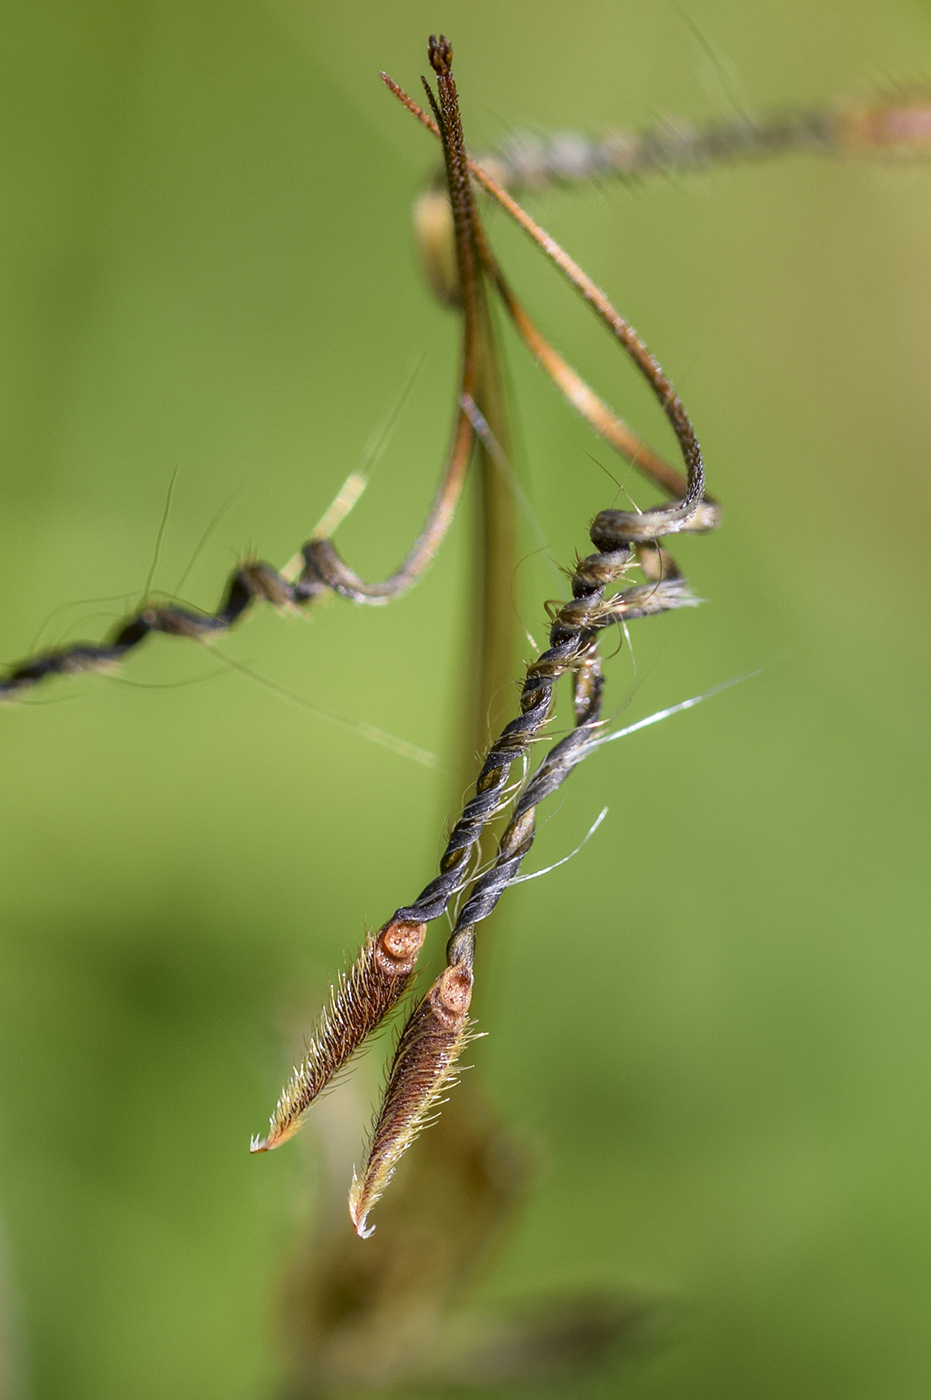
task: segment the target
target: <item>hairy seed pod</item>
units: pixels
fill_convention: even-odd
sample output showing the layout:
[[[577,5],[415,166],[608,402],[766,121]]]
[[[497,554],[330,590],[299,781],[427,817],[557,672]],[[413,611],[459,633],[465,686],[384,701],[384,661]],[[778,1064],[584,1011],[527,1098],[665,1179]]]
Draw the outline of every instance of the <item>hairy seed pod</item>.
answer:
[[[365,1166],[360,1176],[354,1172],[349,1199],[350,1215],[359,1237],[367,1238],[375,1227],[367,1227],[367,1216],[387,1185],[400,1158],[424,1127],[428,1126],[445,1090],[454,1083],[453,1075],[461,1052],[472,1037],[468,1015],[473,979],[471,968],[465,964],[458,964],[445,968],[404,1026],[393,1061],[383,1102],[373,1130]]]
[[[307,1043],[305,1055],[282,1090],[265,1138],[254,1137],[249,1145],[252,1152],[263,1152],[279,1146],[293,1136],[302,1123],[304,1114],[326,1085],[396,1004],[408,984],[425,937],[426,924],[392,919],[376,934],[369,936],[351,967],[331,989],[329,1001]]]

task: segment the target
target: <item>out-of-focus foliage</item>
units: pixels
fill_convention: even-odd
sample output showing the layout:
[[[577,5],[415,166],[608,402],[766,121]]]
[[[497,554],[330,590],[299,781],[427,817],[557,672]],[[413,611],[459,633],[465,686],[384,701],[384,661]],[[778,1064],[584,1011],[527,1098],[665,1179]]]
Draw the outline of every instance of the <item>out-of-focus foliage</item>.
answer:
[[[574,863],[507,896],[474,1006],[484,1031],[472,1057],[504,1118],[536,1135],[543,1168],[520,1223],[483,1294],[488,1307],[547,1291],[629,1285],[673,1304],[678,1321],[664,1349],[623,1373],[624,1393],[641,1398],[926,1397],[929,1379],[929,952],[927,918],[927,629],[931,344],[931,168],[798,159],[684,179],[541,195],[532,206],[642,331],[680,387],[702,439],[726,528],[677,550],[708,607],[634,632],[638,673],[631,717],[762,665],[763,676],[586,762],[539,841],[538,864],[571,848],[607,801],[610,818]],[[454,324],[422,287],[408,236],[410,205],[437,152],[376,81],[378,67],[414,88],[432,27],[452,36],[470,142],[486,148],[515,126],[588,129],[828,99],[929,73],[928,11],[898,0],[794,0],[751,6],[704,0],[686,10],[633,4],[388,6],[42,0],[3,15],[0,375],[0,650],[11,662],[43,640],[98,634],[143,591],[170,476],[179,473],[154,587],[173,592],[205,527],[227,506],[183,584],[184,597],[207,607],[244,548],[283,563],[320,517],[418,362],[422,368],[373,483],[338,538],[367,577],[383,575],[408,547],[432,492],[452,409]],[[0,1201],[8,1393],[41,1397],[261,1397],[276,1385],[281,1281],[325,1173],[319,1130],[262,1161],[247,1154],[340,956],[428,879],[451,802],[449,771],[418,768],[189,646],[160,639],[116,678],[55,683],[0,717]],[[221,652],[315,705],[387,730],[453,761],[469,527],[465,518],[421,589],[385,611],[326,606],[299,624],[256,613]],[[616,494],[589,454],[618,470],[506,337],[520,470],[557,561],[584,547],[588,517]],[[549,334],[645,434],[667,443],[656,409],[612,347],[530,250],[493,218],[504,262]],[[338,1170],[347,1174],[380,1069],[374,1053],[324,1110]],[[529,535],[514,603],[537,638],[554,586]],[[608,667],[616,704],[635,687],[627,650]],[[586,1384],[617,1395],[620,1371]]]

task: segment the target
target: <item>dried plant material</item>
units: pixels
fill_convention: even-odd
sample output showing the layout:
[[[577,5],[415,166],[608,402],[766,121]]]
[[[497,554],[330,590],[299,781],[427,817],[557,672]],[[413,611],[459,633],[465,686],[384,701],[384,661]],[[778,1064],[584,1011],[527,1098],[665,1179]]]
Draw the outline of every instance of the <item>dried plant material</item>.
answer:
[[[475,298],[473,283],[483,276],[493,284],[537,358],[559,383],[560,375],[540,348],[542,339],[508,288],[491,253],[471,197],[466,171],[471,171],[527,231],[597,313],[650,384],[675,431],[685,464],[684,477],[664,463],[641,463],[647,473],[680,498],[645,511],[603,511],[592,524],[591,538],[597,552],[577,561],[572,574],[572,599],[550,607],[550,647],[527,668],[517,717],[511,720],[488,750],[473,793],[452,830],[435,876],[412,905],[399,909],[394,919],[425,923],[441,915],[467,882],[472,858],[488,825],[508,799],[511,766],[525,758],[550,716],[555,686],[563,675],[573,675],[576,727],[553,746],[521,795],[492,862],[473,882],[446,950],[448,966],[408,1022],[401,1036],[364,1170],[353,1178],[349,1210],[358,1234],[368,1236],[367,1218],[404,1152],[424,1127],[447,1085],[466,1039],[476,925],[490,915],[505,889],[514,881],[534,838],[536,804],[555,791],[590,748],[600,724],[603,678],[597,650],[597,633],[612,623],[696,603],[677,566],[657,541],[683,529],[711,529],[719,519],[716,506],[705,497],[702,453],[687,413],[660,366],[641,339],[572,259],[468,158],[463,141],[450,44],[443,36],[431,37],[427,54],[437,79],[437,94],[424,82],[433,121],[383,73],[386,84],[442,141],[455,231],[459,290],[464,305]],[[648,581],[609,593],[639,563]]]
[[[517,714],[489,748],[471,796],[451,832],[436,875],[411,906],[401,907],[336,988],[306,1054],[281,1095],[266,1138],[252,1144],[254,1151],[268,1150],[291,1137],[314,1098],[397,1000],[414,964],[408,949],[386,948],[385,939],[407,930],[419,950],[426,924],[441,915],[466,884],[481,837],[511,796],[510,776],[514,763],[523,762],[551,714],[555,686],[564,674],[573,676],[576,727],[553,747],[522,794],[493,861],[474,881],[447,948],[447,968],[403,1031],[364,1173],[352,1183],[351,1212],[359,1233],[365,1235],[367,1213],[388,1182],[397,1161],[427,1122],[466,1040],[476,924],[488,917],[517,872],[534,839],[536,805],[556,790],[586,753],[600,724],[603,679],[597,651],[597,634],[610,624],[696,603],[673,559],[657,541],[685,529],[711,529],[718,521],[717,507],[705,497],[702,455],[689,416],[661,367],[642,340],[574,261],[466,156],[449,41],[431,36],[428,53],[437,81],[437,94],[424,82],[433,121],[388,78],[387,85],[442,141],[455,238],[457,299],[463,314],[463,359],[453,456],[462,449],[464,465],[475,429],[469,405],[479,410],[471,391],[478,381],[478,325],[483,316],[486,283],[496,289],[541,363],[559,383],[561,372],[540,349],[541,338],[511,293],[489,249],[474,200],[469,172],[492,193],[583,296],[650,384],[676,434],[686,467],[684,475],[653,456],[639,462],[645,473],[679,498],[644,511],[603,510],[589,531],[596,553],[575,561],[571,600],[550,606],[549,647],[527,668]],[[323,585],[360,601],[378,601],[391,584],[368,587],[343,565],[329,540],[320,538],[304,545],[304,561]],[[648,581],[610,592],[639,564]],[[278,583],[253,565],[266,596],[278,596]],[[614,440],[595,415],[591,424]],[[429,533],[444,512],[438,505]]]
[[[570,130],[557,133],[515,132],[495,153],[480,157],[478,162],[512,193],[616,177],[638,182],[650,176],[704,171],[713,166],[773,158],[797,152],[812,152],[835,156],[853,155],[925,158],[931,154],[931,94],[926,87],[909,92],[877,93],[873,98],[839,101],[829,106],[779,110],[752,116],[742,112],[696,124],[675,116],[643,130],[612,130],[597,138]]]
[[[279,612],[293,613],[332,591],[359,603],[383,603],[411,588],[431,562],[451,520],[464,478],[472,430],[464,413],[444,475],[425,528],[399,570],[383,583],[367,584],[343,563],[329,539],[312,538],[301,548],[301,575],[292,581],[290,565],[281,572],[262,560],[245,560],[230,576],[221,602],[214,613],[170,602],[144,606],[121,621],[108,639],[98,644],[80,642],[38,653],[0,674],[0,700],[15,700],[49,677],[114,668],[151,635],[157,633],[203,643],[219,637],[240,621],[256,601],[270,602]]]
[[[471,968],[461,963],[446,967],[404,1026],[392,1064],[385,1095],[371,1138],[366,1164],[360,1176],[354,1173],[349,1199],[349,1211],[357,1233],[366,1239],[375,1228],[366,1226],[368,1215],[386,1187],[403,1153],[433,1118],[433,1112],[443,1100],[443,1094],[455,1081],[453,1077],[462,1048],[474,1037],[468,1015],[473,983]]]
[[[652,543],[666,518],[663,507],[639,513],[603,511],[592,524],[591,537],[599,552],[577,560],[571,581],[572,599],[551,608],[550,646],[526,670],[520,701],[520,714],[509,722],[488,750],[473,793],[449,836],[438,873],[411,905],[400,908],[394,917],[428,922],[442,914],[466,881],[472,856],[485,830],[506,800],[512,766],[526,755],[549,719],[555,687],[564,674],[577,678],[594,667],[593,648],[597,633],[612,624],[698,604],[670,555]],[[621,581],[636,564],[654,576],[646,583],[629,585],[606,599],[607,588]],[[567,746],[586,753],[585,742],[577,733]],[[585,716],[588,733],[597,722],[597,712]],[[559,769],[564,777],[572,765],[565,761]]]
[[[252,1138],[250,1152],[266,1152],[289,1140],[301,1126],[306,1111],[338,1071],[393,1008],[407,986],[425,937],[425,924],[394,919],[367,939],[353,964],[331,989],[329,1000],[308,1042],[304,1058],[294,1069],[279,1098],[266,1138]]]
[[[466,1037],[466,1011],[471,993],[475,926],[490,915],[505,889],[513,882],[534,839],[536,804],[556,790],[587,751],[599,726],[603,680],[597,649],[597,633],[612,623],[696,603],[672,557],[656,542],[683,529],[708,529],[717,523],[717,508],[705,498],[703,465],[698,441],[682,403],[649,349],[580,268],[517,206],[508,209],[587,300],[650,383],[676,433],[686,466],[684,478],[663,463],[660,471],[648,463],[645,470],[681,498],[645,511],[602,511],[592,524],[591,538],[597,552],[575,562],[571,600],[551,607],[550,647],[527,668],[518,716],[510,721],[488,751],[473,792],[449,837],[437,874],[412,905],[399,909],[394,918],[426,923],[442,914],[467,881],[470,863],[484,831],[506,801],[512,764],[526,756],[550,715],[554,689],[563,674],[573,675],[576,728],[552,748],[521,795],[492,864],[475,879],[446,950],[449,966],[407,1024],[398,1047],[364,1171],[353,1179],[349,1209],[358,1233],[366,1237],[368,1213],[385,1188],[400,1157],[425,1125],[449,1078]],[[460,285],[465,292],[478,264],[512,311],[516,305],[490,252],[473,206],[464,217],[463,169],[478,173],[465,153],[449,42],[442,37],[430,39],[429,58],[437,78],[437,96],[424,84],[435,121],[431,120],[387,77],[390,89],[442,138],[451,200],[456,219]],[[648,581],[608,593],[638,563]],[[471,260],[462,255],[463,227],[473,243]],[[521,310],[523,327],[533,325]]]
[[[552,714],[555,690],[564,675],[571,677],[575,692],[575,728],[555,744],[522,790],[494,858],[471,884],[447,950],[448,966],[403,1031],[366,1169],[353,1186],[352,1211],[359,1233],[404,1150],[427,1122],[466,1042],[476,924],[487,918],[518,871],[535,835],[535,806],[557,789],[581,758],[596,747],[603,683],[596,642],[605,627],[697,602],[661,540],[680,531],[711,530],[719,521],[718,507],[705,495],[702,453],[689,417],[666,374],[637,333],[579,266],[466,151],[448,39],[431,36],[428,53],[436,79],[436,93],[425,83],[431,118],[384,75],[388,87],[442,142],[453,233],[452,249],[436,199],[420,206],[421,238],[433,247],[435,281],[461,315],[462,343],[453,432],[439,489],[423,530],[397,571],[380,583],[367,583],[343,562],[329,536],[358,497],[365,478],[351,478],[321,525],[282,572],[251,557],[233,573],[216,613],[198,611],[173,601],[142,603],[101,646],[76,645],[43,653],[0,676],[0,699],[14,697],[53,674],[105,667],[120,661],[153,631],[203,642],[224,633],[259,599],[287,613],[331,591],[358,603],[381,604],[411,586],[430,563],[452,518],[475,444],[496,440],[488,424],[494,354],[487,303],[489,291],[496,293],[537,362],[597,432],[674,499],[645,510],[602,510],[589,531],[595,552],[577,561],[571,573],[572,598],[549,606],[549,646],[527,667],[517,713],[488,748],[472,794],[452,829],[435,878],[364,945],[352,967],[337,981],[303,1056],[280,1095],[266,1137],[251,1142],[252,1152],[268,1151],[293,1137],[309,1107],[368,1035],[379,1026],[407,987],[429,921],[442,915],[474,874],[479,842],[513,795],[512,768],[525,762]],[[484,188],[534,241],[591,308],[647,381],[676,435],[685,470],[676,469],[641,442],[544,339],[507,284],[488,244],[476,204],[473,181]],[[627,575],[639,565],[647,582],[633,583]]]

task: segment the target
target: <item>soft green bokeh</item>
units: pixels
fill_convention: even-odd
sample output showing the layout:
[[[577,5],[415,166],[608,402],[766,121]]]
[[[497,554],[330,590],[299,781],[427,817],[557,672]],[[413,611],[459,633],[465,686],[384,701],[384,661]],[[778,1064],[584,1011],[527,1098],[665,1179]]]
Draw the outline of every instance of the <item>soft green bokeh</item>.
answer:
[[[679,385],[697,423],[727,528],[677,551],[708,607],[638,628],[636,715],[763,665],[765,674],[586,763],[540,839],[536,865],[571,849],[606,802],[609,820],[573,863],[505,899],[474,1059],[504,1117],[536,1134],[547,1166],[484,1300],[611,1284],[673,1300],[682,1320],[670,1348],[589,1388],[651,1400],[925,1399],[931,1386],[931,1049],[927,799],[928,462],[931,437],[931,169],[797,159],[679,181],[539,196],[532,206],[641,329]],[[222,578],[246,546],[282,563],[312,528],[419,363],[420,374],[368,493],[339,535],[347,557],[368,577],[382,576],[408,547],[432,492],[451,412],[455,327],[423,290],[409,240],[409,205],[437,153],[375,79],[381,66],[414,88],[431,28],[451,34],[472,145],[490,145],[513,125],[590,130],[772,104],[820,101],[929,73],[931,14],[905,0],[697,0],[685,10],[720,59],[716,66],[675,7],[623,3],[402,5],[41,0],[3,12],[0,376],[0,653],[11,660],[64,637],[99,635],[143,590],[171,473],[179,474],[154,586],[172,591],[217,509],[227,507],[183,587],[191,601],[213,607]],[[57,683],[0,716],[0,1187],[11,1395],[91,1400],[270,1395],[279,1276],[318,1179],[314,1144],[251,1160],[244,1147],[266,1118],[305,1023],[345,950],[427,881],[451,800],[449,772],[420,769],[190,648],[156,639],[116,678]],[[315,705],[452,757],[469,529],[461,522],[423,587],[385,611],[323,606],[304,624],[258,612],[221,650]],[[614,490],[588,454],[616,468],[508,340],[521,469],[557,561],[568,561]],[[515,281],[553,338],[643,431],[667,442],[653,403],[555,277],[497,217],[492,228]],[[553,579],[529,558],[514,585],[524,623],[539,638]],[[633,687],[627,653],[609,665],[613,705]]]

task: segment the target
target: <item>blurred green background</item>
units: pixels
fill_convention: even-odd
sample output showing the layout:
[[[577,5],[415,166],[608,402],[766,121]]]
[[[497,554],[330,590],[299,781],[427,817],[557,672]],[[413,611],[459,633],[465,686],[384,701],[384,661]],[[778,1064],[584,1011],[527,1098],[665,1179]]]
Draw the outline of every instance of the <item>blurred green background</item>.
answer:
[[[577,1393],[694,1400],[736,1396],[926,1397],[931,1387],[931,1017],[927,901],[928,463],[931,432],[931,166],[796,159],[681,179],[536,195],[529,206],[613,296],[675,378],[699,430],[726,528],[676,550],[707,607],[636,627],[636,682],[626,650],[609,664],[609,704],[633,718],[762,665],[765,674],[586,762],[540,836],[533,867],[566,853],[608,803],[608,821],[572,864],[506,897],[474,1009],[487,1035],[471,1057],[502,1116],[537,1141],[538,1184],[481,1298],[489,1310],[538,1293],[627,1286],[675,1305],[676,1333],[656,1354],[576,1384]],[[456,329],[420,283],[408,213],[437,152],[376,81],[380,67],[414,90],[431,28],[453,38],[470,144],[484,149],[519,127],[584,130],[830,99],[929,76],[931,10],[905,0],[696,0],[688,4],[359,4],[40,0],[2,14],[0,656],[102,632],[143,592],[171,473],[178,481],[153,586],[172,592],[210,519],[227,507],[184,583],[186,598],[213,608],[228,570],[248,547],[281,564],[305,538],[420,364],[385,457],[338,543],[362,574],[381,578],[407,549],[432,494],[450,417]],[[57,682],[1,713],[0,1157],[5,1393],[15,1397],[266,1397],[277,1384],[279,1281],[323,1179],[318,1128],[269,1158],[247,1156],[341,955],[429,879],[454,801],[456,689],[466,618],[468,508],[424,585],[385,611],[326,604],[301,623],[260,611],[217,650],[344,720],[375,725],[440,755],[430,771],[322,719],[193,647],[156,638],[116,677]],[[568,562],[615,489],[589,455],[617,468],[506,336],[519,470],[557,561]],[[643,433],[670,447],[652,402],[601,333],[520,237],[492,218],[492,234],[519,290],[553,339]],[[539,638],[552,583],[530,533],[513,589],[519,619]],[[346,1101],[354,1153],[380,1067],[372,1055]]]

